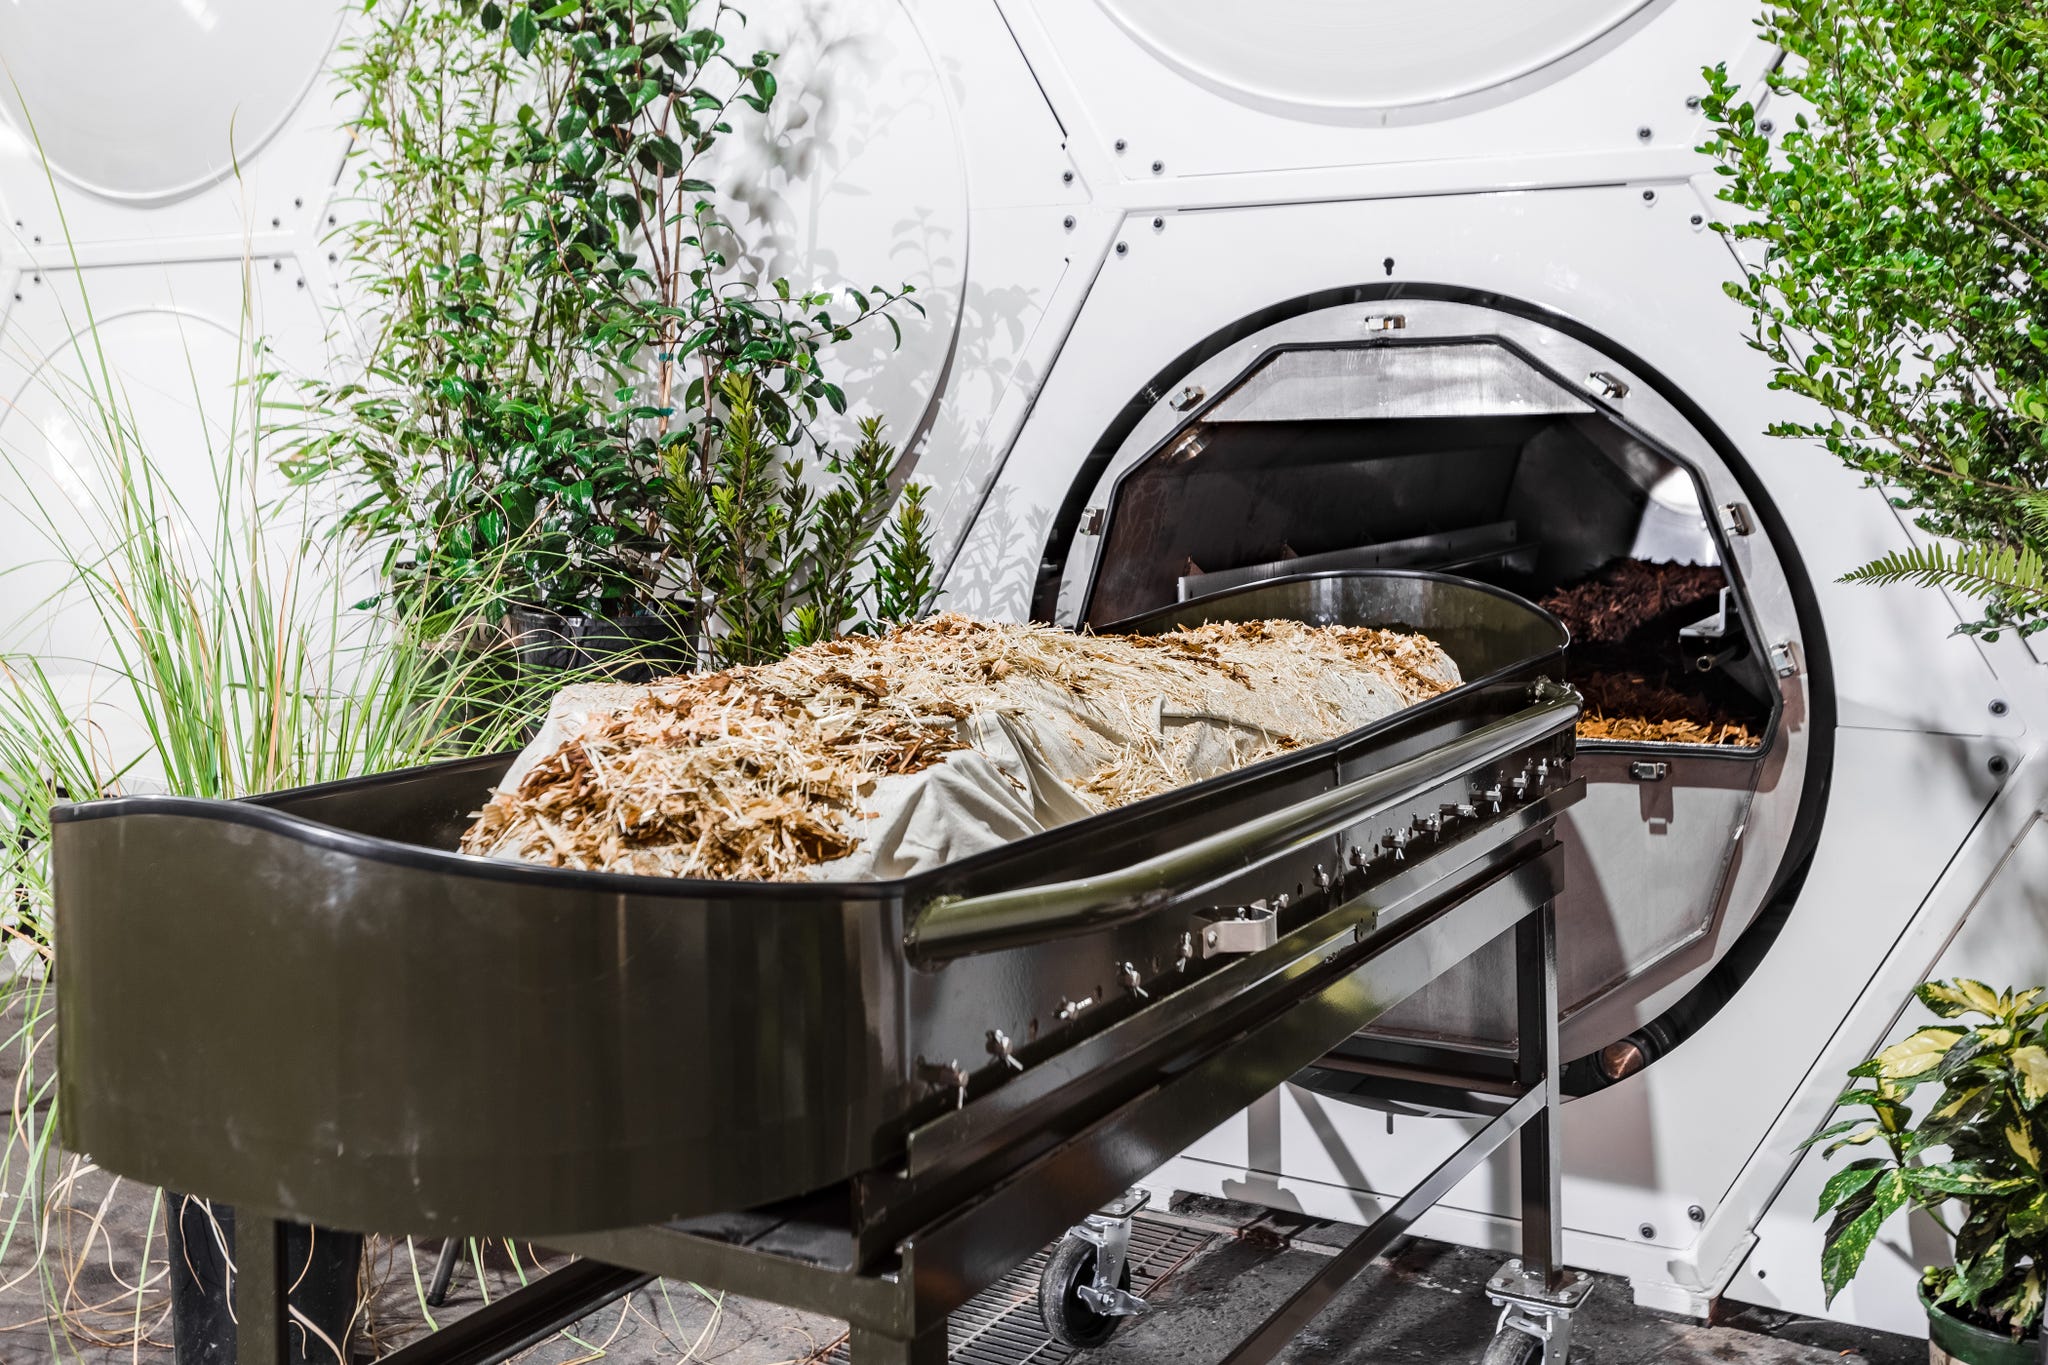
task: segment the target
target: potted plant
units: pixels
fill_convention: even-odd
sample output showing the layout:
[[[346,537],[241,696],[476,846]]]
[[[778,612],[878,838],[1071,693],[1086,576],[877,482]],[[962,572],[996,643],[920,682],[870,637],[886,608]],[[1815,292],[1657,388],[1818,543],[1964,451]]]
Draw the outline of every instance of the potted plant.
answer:
[[[1772,0],[1757,21],[1760,39],[1780,53],[1758,88],[1722,67],[1710,68],[1700,105],[1730,222],[1717,224],[1744,262],[1727,292],[1751,314],[1751,342],[1771,362],[1772,386],[1810,401],[1807,412],[1792,406],[1770,432],[1823,447],[1875,485],[1930,538],[1853,570],[1849,582],[1935,584],[1982,603],[1960,632],[1987,637],[2048,629],[2048,371],[2048,276],[2037,265],[2048,239],[2038,188],[2048,160],[2048,31],[2035,9],[2001,0],[1860,0],[1852,6]]]
[[[1916,996],[1946,1022],[1921,1028],[1850,1071],[1856,1081],[1836,1103],[1868,1114],[1835,1122],[1808,1141],[1828,1143],[1825,1156],[1847,1147],[1880,1153],[1855,1159],[1828,1178],[1817,1216],[1833,1216],[1824,1243],[1822,1274],[1829,1302],[1855,1276],[1879,1228],[1901,1209],[1921,1209],[1952,1239],[1955,1264],[1927,1268],[1920,1283],[1936,1365],[2033,1365],[2041,1359],[2039,1335],[2048,1269],[2048,1179],[2042,1167],[2048,1140],[2048,988],[1999,992],[1976,980],[1924,983]],[[1938,1086],[1934,1100],[1916,1110],[1909,1102],[1917,1090]]]
[[[437,0],[374,11],[341,77],[363,100],[352,128],[359,211],[336,230],[368,301],[364,361],[345,378],[311,381],[288,467],[302,479],[337,476],[348,490],[343,528],[385,549],[386,590],[396,598],[456,595],[473,575],[511,570],[506,636],[521,667],[593,669],[622,654],[667,671],[708,655],[721,663],[756,662],[811,639],[880,622],[866,607],[902,595],[868,577],[895,560],[882,535],[923,537],[923,515],[872,421],[849,450],[834,449],[818,422],[849,407],[822,360],[855,327],[917,309],[907,286],[828,293],[756,277],[710,176],[716,147],[743,117],[765,118],[777,94],[773,53],[740,51],[744,16],[716,0]]]

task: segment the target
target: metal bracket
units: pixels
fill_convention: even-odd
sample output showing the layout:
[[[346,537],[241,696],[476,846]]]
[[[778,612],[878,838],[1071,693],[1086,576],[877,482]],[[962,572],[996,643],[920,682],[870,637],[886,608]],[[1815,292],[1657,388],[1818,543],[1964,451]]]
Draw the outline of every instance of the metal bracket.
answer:
[[[1251,953],[1273,946],[1278,940],[1278,920],[1274,908],[1262,899],[1233,910],[1220,908],[1199,912],[1195,917],[1195,931],[1201,957]]]
[[[1726,636],[1730,614],[1732,590],[1724,586],[1720,591],[1714,613],[1679,629],[1680,641],[1719,641]]]
[[[1566,1365],[1571,1345],[1571,1316],[1592,1292],[1595,1282],[1585,1273],[1566,1271],[1555,1288],[1547,1284],[1545,1277],[1525,1268],[1519,1259],[1510,1259],[1489,1280],[1485,1289],[1490,1300],[1502,1309],[1496,1332],[1517,1331],[1533,1337],[1543,1344],[1543,1365]]]
[[[1069,1234],[1096,1246],[1097,1252],[1092,1283],[1078,1286],[1077,1295],[1096,1313],[1111,1317],[1132,1316],[1147,1309],[1146,1301],[1120,1287],[1128,1255],[1133,1215],[1149,1203],[1149,1191],[1134,1188],[1097,1213],[1089,1216]]]
[[[1721,524],[1726,533],[1732,536],[1747,536],[1753,534],[1755,527],[1753,518],[1747,505],[1739,501],[1724,503],[1720,509]]]
[[[1626,397],[1631,388],[1624,380],[1608,371],[1594,371],[1587,376],[1585,384],[1588,389],[1608,399],[1617,401]]]

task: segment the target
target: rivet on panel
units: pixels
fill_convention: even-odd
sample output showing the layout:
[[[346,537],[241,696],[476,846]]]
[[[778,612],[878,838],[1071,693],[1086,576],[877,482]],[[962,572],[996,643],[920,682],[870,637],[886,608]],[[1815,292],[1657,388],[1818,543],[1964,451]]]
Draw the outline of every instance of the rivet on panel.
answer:
[[[1116,153],[1121,154],[1127,150],[1127,143],[1125,139],[1119,138],[1114,141],[1114,149]]]
[[[1163,217],[1155,217],[1152,221],[1152,226],[1155,231],[1163,231],[1165,224]]]
[[[1639,140],[1646,142],[1650,140],[1653,136],[1653,129],[1646,125],[1638,127],[1636,134]]]
[[[1063,226],[1065,230],[1070,232],[1074,230],[1078,221],[1074,215],[1066,215],[1063,220]]]
[[[1156,175],[1163,173],[1164,167],[1163,160],[1154,160],[1151,164],[1151,172]]]
[[[1115,252],[1120,256],[1127,254],[1129,248],[1126,242],[1120,241],[1115,244]]]

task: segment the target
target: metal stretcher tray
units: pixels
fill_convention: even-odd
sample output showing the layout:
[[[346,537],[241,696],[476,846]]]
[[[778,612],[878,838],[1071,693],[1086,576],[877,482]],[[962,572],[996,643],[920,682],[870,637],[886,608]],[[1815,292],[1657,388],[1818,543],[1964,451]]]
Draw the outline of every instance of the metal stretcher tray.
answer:
[[[1457,660],[1465,685],[1346,736],[900,881],[805,884],[709,882],[577,872],[480,859],[453,851],[510,755],[448,763],[235,802],[140,796],[65,806],[55,816],[61,1112],[65,1142],[117,1173],[235,1204],[250,1214],[383,1232],[572,1235],[754,1208],[826,1190],[845,1212],[845,1266],[876,1267],[966,1197],[1008,1198],[1011,1233],[947,1266],[948,1297],[1028,1250],[1550,899],[1557,875],[1550,821],[1580,790],[1569,774],[1578,699],[1561,685],[1565,633],[1553,618],[1510,594],[1442,575],[1371,570],[1270,581],[1156,612],[1113,629],[1156,632],[1206,620],[1280,618],[1425,630]]]

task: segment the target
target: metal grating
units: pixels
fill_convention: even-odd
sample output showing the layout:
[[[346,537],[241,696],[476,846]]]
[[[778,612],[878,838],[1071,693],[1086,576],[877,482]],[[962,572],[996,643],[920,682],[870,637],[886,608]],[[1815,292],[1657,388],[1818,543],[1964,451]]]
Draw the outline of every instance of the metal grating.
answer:
[[[1049,1259],[1051,1247],[1039,1251],[951,1315],[949,1323],[949,1356],[956,1365],[1065,1365],[1076,1350],[1051,1339],[1040,1320],[1037,1302],[1039,1276]],[[1129,1252],[1133,1291],[1143,1297],[1187,1261],[1217,1238],[1212,1232],[1147,1218],[1142,1212],[1134,1218]],[[822,1357],[822,1365],[849,1365],[848,1348],[844,1338]]]

